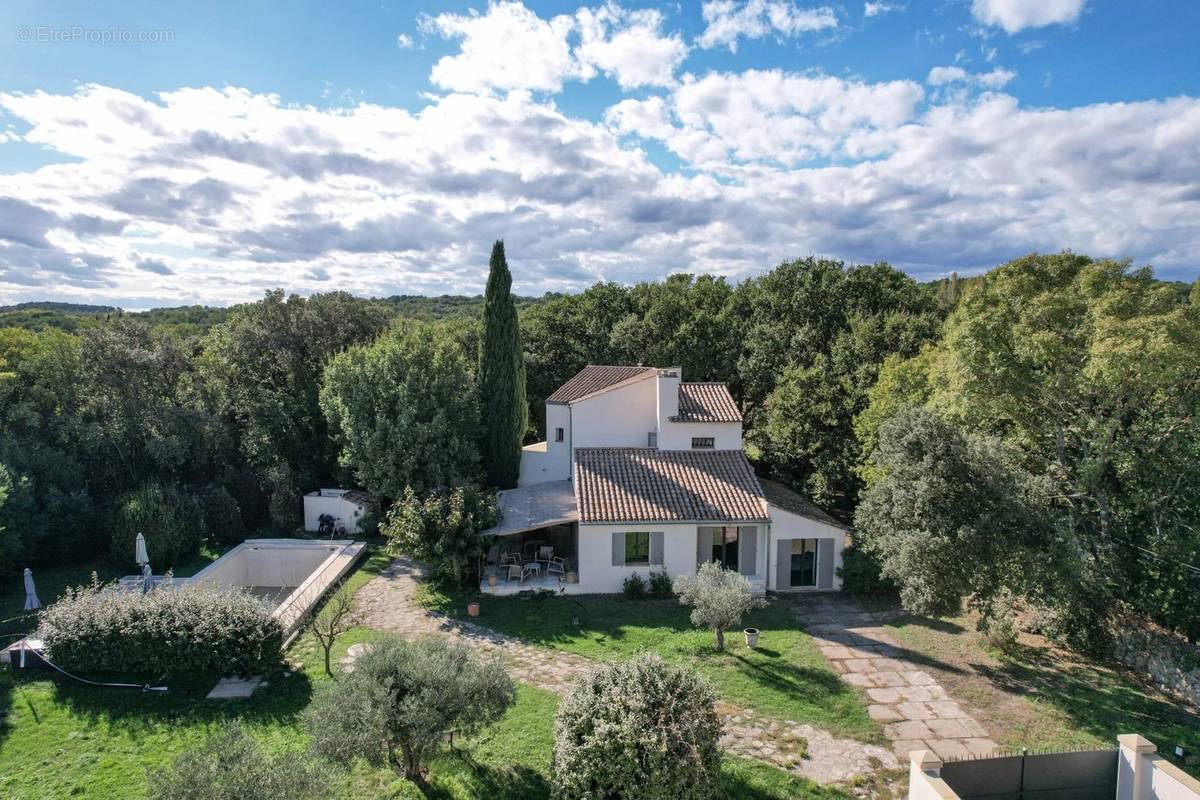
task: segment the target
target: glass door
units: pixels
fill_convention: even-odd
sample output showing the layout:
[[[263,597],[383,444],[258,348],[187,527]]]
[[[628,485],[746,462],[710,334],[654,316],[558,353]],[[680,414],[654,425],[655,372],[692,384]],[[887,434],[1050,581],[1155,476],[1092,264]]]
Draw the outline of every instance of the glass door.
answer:
[[[736,571],[738,570],[738,528],[734,526],[712,527],[712,560],[720,563],[723,567]]]
[[[817,569],[816,571],[818,539],[793,539],[791,545],[791,587],[816,587]]]

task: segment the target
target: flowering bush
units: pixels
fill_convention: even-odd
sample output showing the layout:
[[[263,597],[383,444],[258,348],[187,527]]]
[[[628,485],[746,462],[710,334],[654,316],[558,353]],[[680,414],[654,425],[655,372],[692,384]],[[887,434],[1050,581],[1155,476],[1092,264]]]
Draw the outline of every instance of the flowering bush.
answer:
[[[569,693],[557,711],[552,769],[553,795],[560,800],[708,800],[719,795],[721,755],[718,747],[721,725],[714,706],[715,696],[707,681],[689,669],[668,665],[655,655],[644,655],[626,662],[601,666],[586,675]]]
[[[42,612],[39,631],[52,662],[72,672],[133,674],[150,677],[186,675],[257,675],[269,670],[280,662],[283,634],[281,625],[260,602],[248,594],[200,586],[184,586],[174,591],[159,588],[149,593],[110,591],[97,586],[75,588]]]

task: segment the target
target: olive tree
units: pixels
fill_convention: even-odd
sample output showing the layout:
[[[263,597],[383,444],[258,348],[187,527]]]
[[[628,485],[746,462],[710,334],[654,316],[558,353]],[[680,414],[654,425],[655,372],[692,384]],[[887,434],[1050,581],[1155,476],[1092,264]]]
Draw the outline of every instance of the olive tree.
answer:
[[[560,800],[706,800],[719,796],[721,755],[718,745],[722,725],[715,709],[715,693],[705,680],[690,669],[666,664],[658,655],[643,655],[626,662],[600,666],[583,676],[560,704],[556,717],[552,773],[553,795]]]
[[[717,651],[724,651],[724,632],[737,626],[748,611],[766,605],[764,600],[753,595],[748,580],[735,571],[726,569],[716,562],[706,562],[700,566],[695,576],[679,575],[672,586],[682,605],[692,607],[691,619],[694,625],[715,630]]]
[[[357,659],[354,670],[323,686],[305,713],[305,721],[315,752],[345,766],[360,757],[377,766],[388,766],[412,780],[421,781],[424,759],[449,731],[467,735],[499,719],[516,700],[515,684],[498,658],[477,657],[468,645],[439,637],[428,637],[413,643],[391,636]]]

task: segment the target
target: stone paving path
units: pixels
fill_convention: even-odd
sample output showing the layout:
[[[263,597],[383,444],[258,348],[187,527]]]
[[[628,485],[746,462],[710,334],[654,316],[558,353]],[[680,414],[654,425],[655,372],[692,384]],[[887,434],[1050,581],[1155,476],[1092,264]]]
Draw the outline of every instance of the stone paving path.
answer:
[[[818,641],[820,649],[846,683],[864,689],[872,702],[867,708],[871,717],[884,723],[884,729],[896,755],[904,758],[910,750],[930,749],[943,759],[992,753],[998,747],[981,725],[967,714],[928,673],[906,658],[907,653],[881,625],[902,612],[866,612],[848,596],[828,594],[797,596],[792,602],[804,629]]]
[[[510,663],[514,678],[561,695],[574,678],[593,666],[595,662],[574,654],[532,646],[517,638],[498,633],[482,626],[427,611],[412,601],[422,572],[420,566],[405,558],[398,558],[384,571],[361,588],[354,599],[363,625],[374,629],[395,632],[409,639],[433,633],[457,637],[484,651],[500,654]],[[750,711],[721,702],[717,706],[725,725],[721,745],[735,755],[761,760],[820,782],[838,782],[871,773],[882,767],[895,768],[899,762],[889,749],[837,737],[810,725],[761,718]],[[341,664],[351,670],[355,659],[368,648],[355,645]],[[807,742],[807,759],[797,755]]]

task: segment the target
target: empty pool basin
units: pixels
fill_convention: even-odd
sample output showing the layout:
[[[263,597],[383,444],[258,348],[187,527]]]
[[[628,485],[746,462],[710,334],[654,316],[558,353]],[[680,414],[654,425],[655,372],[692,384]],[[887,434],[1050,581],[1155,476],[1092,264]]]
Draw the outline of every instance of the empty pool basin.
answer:
[[[248,591],[273,608],[273,614],[282,624],[286,641],[290,642],[310,612],[322,597],[347,574],[366,549],[366,543],[344,540],[250,539],[238,545],[188,580],[189,584],[211,584]]]

